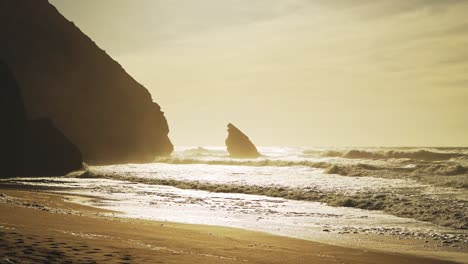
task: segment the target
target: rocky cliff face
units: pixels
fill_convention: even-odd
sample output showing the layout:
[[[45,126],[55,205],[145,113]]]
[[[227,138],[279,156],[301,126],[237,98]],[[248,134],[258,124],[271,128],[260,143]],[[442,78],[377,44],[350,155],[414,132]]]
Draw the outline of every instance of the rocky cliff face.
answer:
[[[225,142],[227,147],[227,150],[232,158],[256,158],[261,156],[254,144],[250,140],[245,134],[236,127],[230,123],[228,125],[228,136]]]
[[[47,0],[0,0],[0,56],[10,67],[19,83],[29,118],[47,117],[53,120],[54,124],[80,148],[85,161],[91,164],[103,164],[152,161],[156,155],[166,155],[172,153],[173,147],[168,137],[168,125],[160,106],[152,101],[150,93],[130,76],[120,65],[109,56],[71,22],[66,19]]]
[[[79,149],[59,130],[55,127],[50,119],[45,118],[34,120],[28,120],[26,116],[26,112],[22,101],[20,89],[7,65],[0,61],[0,85],[2,93],[1,105],[2,127],[1,145],[2,157],[6,157],[6,162],[2,166],[3,171],[0,177],[25,176],[57,176],[64,175],[75,170],[79,170],[82,166],[82,158]]]

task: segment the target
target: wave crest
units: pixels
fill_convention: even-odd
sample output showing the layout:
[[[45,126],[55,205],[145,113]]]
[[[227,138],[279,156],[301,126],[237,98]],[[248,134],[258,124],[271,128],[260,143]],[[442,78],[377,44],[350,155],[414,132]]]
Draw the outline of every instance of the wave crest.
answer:
[[[460,202],[456,203],[446,200],[440,200],[434,201],[431,197],[417,196],[413,195],[407,196],[403,199],[400,195],[392,192],[386,192],[377,194],[364,192],[351,195],[343,193],[333,192],[326,192],[313,188],[296,188],[271,185],[266,186],[234,184],[226,184],[198,181],[191,181],[151,178],[146,178],[116,173],[108,173],[104,174],[97,171],[90,170],[89,176],[96,178],[103,178],[141,183],[144,184],[165,185],[183,189],[193,189],[213,192],[230,193],[237,193],[261,195],[295,200],[324,202],[332,206],[338,206],[351,207],[369,210],[382,210],[388,213],[399,216],[408,217],[430,222],[444,226],[449,226],[460,229],[468,229],[468,219],[465,213],[467,202]],[[436,201],[438,206],[433,206]],[[443,210],[444,214],[439,213]]]
[[[231,159],[217,160],[205,160],[193,158],[180,158],[162,157],[158,158],[153,161],[157,163],[178,164],[196,164],[219,165],[247,166],[267,166],[282,167],[301,166],[305,166],[317,168],[326,168],[331,164],[324,162],[302,161],[273,160],[268,159],[242,160]]]
[[[353,150],[341,151],[332,150],[328,151],[322,152],[320,156],[325,157],[338,157],[352,159],[408,159],[426,161],[440,161],[449,160],[455,158],[468,158],[468,155],[465,153],[453,152],[438,152],[426,150],[406,151],[393,150],[381,151],[374,151],[354,149]],[[304,151],[303,153],[306,155],[317,155],[317,151]]]
[[[219,150],[214,150],[201,147],[196,147],[198,148],[193,148],[185,150],[180,153],[180,155],[187,157],[211,157],[215,156],[223,157],[223,156],[227,157],[228,156],[226,152],[227,151]]]

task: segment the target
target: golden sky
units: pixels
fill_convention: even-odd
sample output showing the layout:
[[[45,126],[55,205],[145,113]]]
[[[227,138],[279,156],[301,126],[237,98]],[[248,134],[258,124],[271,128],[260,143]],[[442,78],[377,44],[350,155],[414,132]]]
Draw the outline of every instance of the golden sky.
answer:
[[[247,134],[256,145],[299,146],[468,146],[468,0],[389,0],[385,1],[365,0],[235,0],[50,0],[62,14],[76,24],[152,93],[154,100],[160,104],[169,121],[170,137],[175,145],[223,145],[226,137],[226,124],[232,122]]]

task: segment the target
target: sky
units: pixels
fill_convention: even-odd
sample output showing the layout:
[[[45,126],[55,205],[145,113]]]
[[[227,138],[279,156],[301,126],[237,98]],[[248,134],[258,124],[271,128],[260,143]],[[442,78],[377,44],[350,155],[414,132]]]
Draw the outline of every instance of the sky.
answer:
[[[72,21],[151,92],[153,98],[162,108],[169,122],[171,139],[176,146],[187,145],[193,146],[224,145],[227,124],[231,122],[245,132],[257,146],[307,146],[311,147],[374,146],[468,146],[468,15],[468,0],[248,0],[98,0],[50,0],[66,18]]]

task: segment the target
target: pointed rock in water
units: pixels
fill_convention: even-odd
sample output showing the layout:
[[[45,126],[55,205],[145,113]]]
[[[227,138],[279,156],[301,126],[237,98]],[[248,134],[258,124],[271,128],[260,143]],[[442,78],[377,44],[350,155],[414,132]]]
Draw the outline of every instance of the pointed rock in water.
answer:
[[[6,159],[3,173],[0,177],[29,176],[62,176],[72,171],[81,169],[82,165],[82,160],[80,151],[60,130],[56,128],[51,120],[47,118],[43,118],[35,120],[28,120],[25,108],[22,101],[21,90],[12,73],[5,63],[0,60],[0,87],[2,87],[2,107],[1,112],[3,121],[1,138],[3,155]]]
[[[0,58],[5,61],[15,76],[21,89],[23,102],[29,118],[33,119],[46,117],[51,119],[56,127],[78,146],[82,153],[85,161],[90,164],[109,164],[153,161],[155,156],[171,154],[173,146],[168,136],[169,130],[167,121],[159,105],[153,101],[149,91],[128,74],[119,63],[114,60],[99,47],[74,24],[61,15],[57,9],[46,0],[0,0]]]
[[[256,158],[261,156],[254,144],[250,140],[245,134],[232,124],[230,122],[228,125],[228,136],[225,142],[227,147],[227,150],[232,158]]]

